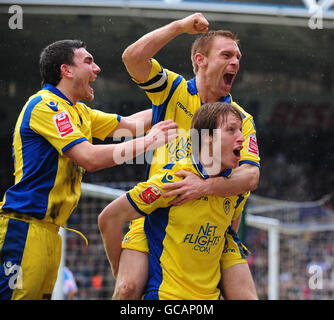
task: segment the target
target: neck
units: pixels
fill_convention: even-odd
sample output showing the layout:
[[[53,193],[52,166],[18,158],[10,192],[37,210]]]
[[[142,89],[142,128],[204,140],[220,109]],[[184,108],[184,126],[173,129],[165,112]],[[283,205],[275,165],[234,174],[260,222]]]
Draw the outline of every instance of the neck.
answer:
[[[69,83],[65,83],[64,81],[60,81],[56,87],[59,90],[71,101],[73,105],[77,103],[78,102],[78,98],[77,100],[72,93],[71,86],[71,84]]]
[[[226,170],[228,168],[224,168],[221,163],[217,163],[212,156],[206,155],[201,153],[199,156],[199,160],[206,173],[211,177],[217,176],[222,172]]]
[[[213,91],[212,92],[212,87],[204,78],[199,75],[197,75],[195,79],[196,83],[196,86],[202,103],[215,102],[220,100],[221,96]]]

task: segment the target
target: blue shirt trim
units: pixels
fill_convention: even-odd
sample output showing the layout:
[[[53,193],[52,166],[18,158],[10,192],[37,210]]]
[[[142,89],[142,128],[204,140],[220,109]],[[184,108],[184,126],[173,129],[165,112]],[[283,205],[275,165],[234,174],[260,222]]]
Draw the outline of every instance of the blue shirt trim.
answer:
[[[199,173],[206,179],[210,178],[210,177],[205,170],[205,169],[200,162],[197,156],[193,154],[191,156],[191,160],[194,167],[197,171]],[[220,173],[219,176],[226,177],[227,177],[231,174],[232,170],[233,169],[228,168]]]
[[[243,164],[249,164],[259,167],[261,166],[257,163],[253,161],[249,160],[244,160],[239,162],[239,166],[241,166]]]
[[[68,150],[75,145],[80,143],[84,141],[88,141],[86,137],[81,137],[83,138],[80,138],[71,142],[71,143],[65,146],[62,150],[63,154],[64,153]]]
[[[139,209],[138,207],[132,199],[129,193],[127,191],[126,196],[127,198],[130,203],[136,211],[140,214],[144,216],[147,216],[147,214]]]
[[[47,90],[51,92],[61,98],[67,101],[72,107],[73,105],[73,104],[60,90],[51,84],[47,83],[43,86],[42,90]]]
[[[188,92],[192,95],[194,95],[198,93],[198,90],[196,84],[196,77],[193,77],[192,79],[187,82],[187,86]],[[226,96],[221,98],[220,101],[221,102],[230,103],[232,102],[231,95],[229,94]]]
[[[152,126],[159,122],[164,120],[168,104],[176,89],[183,79],[182,76],[178,76],[174,81],[172,85],[172,87],[167,98],[162,104],[157,106],[157,105],[152,104]],[[147,152],[147,162],[148,164],[146,170],[146,177],[148,180],[150,168],[154,153],[154,150],[150,150],[148,151]]]
[[[31,115],[36,105],[43,99],[40,95],[31,100],[27,106],[23,116],[22,122],[19,128],[22,146],[22,158],[23,164],[21,180],[11,187],[6,192],[6,200],[2,208],[5,212],[17,212],[27,214],[35,217],[38,219],[44,219],[48,206],[48,197],[50,192],[54,185],[58,168],[58,152],[46,139],[35,132],[30,127],[30,123]]]
[[[169,215],[171,206],[164,208],[159,208],[151,214],[145,217],[144,230],[148,240],[150,253],[149,258],[149,273],[147,285],[144,300],[149,299],[155,300],[159,300],[159,290],[163,280],[162,266],[161,265],[160,259],[164,249],[163,242],[166,236],[166,229],[168,225],[169,219]]]

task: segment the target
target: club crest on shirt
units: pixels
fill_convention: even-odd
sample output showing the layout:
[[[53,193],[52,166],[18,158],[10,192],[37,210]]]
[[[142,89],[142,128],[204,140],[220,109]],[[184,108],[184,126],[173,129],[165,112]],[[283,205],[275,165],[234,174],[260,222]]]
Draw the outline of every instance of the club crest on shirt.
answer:
[[[230,210],[231,202],[229,199],[225,199],[223,205],[224,211],[226,214],[227,216]]]
[[[74,132],[74,128],[72,124],[69,116],[66,111],[63,111],[53,116],[53,119],[59,134],[62,138]]]
[[[144,203],[149,204],[153,203],[154,202],[159,198],[161,197],[162,193],[161,191],[156,185],[152,184],[139,194],[139,197]]]
[[[258,148],[257,139],[255,133],[251,133],[249,136],[247,148],[247,152],[251,153],[257,156],[259,155]]]

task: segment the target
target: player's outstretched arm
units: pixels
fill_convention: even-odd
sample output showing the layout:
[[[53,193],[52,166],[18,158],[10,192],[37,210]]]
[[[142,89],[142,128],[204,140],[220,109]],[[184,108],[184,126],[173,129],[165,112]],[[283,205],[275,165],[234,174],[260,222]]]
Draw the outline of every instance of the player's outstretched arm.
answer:
[[[119,165],[149,150],[152,150],[161,146],[173,140],[177,137],[177,124],[171,120],[167,120],[158,123],[152,127],[146,136],[117,144],[101,145],[94,145],[86,141],[84,141],[72,147],[63,154],[70,158],[80,166],[90,172],[92,172],[117,165]]]
[[[122,232],[124,223],[141,217],[141,216],[132,206],[125,195],[124,195],[110,203],[101,213],[98,218],[98,223],[107,256],[111,266],[114,277],[117,278],[120,256],[122,248],[122,242],[123,234]]]
[[[208,31],[209,24],[205,17],[200,13],[196,13],[182,19],[174,21],[145,35],[125,49],[122,56],[123,61],[130,75],[138,82],[143,82],[147,80],[151,69],[151,58],[170,41],[179,35],[184,33],[193,34],[204,33]]]
[[[108,136],[116,138],[121,137],[135,137],[140,136],[147,132],[151,128],[152,122],[152,109],[146,109],[148,110],[141,111],[134,114],[126,117],[122,117],[119,124]]]
[[[238,194],[242,194],[246,192],[255,190],[257,187],[260,175],[259,168],[256,166],[248,164],[244,164],[233,171],[232,175],[228,179],[223,177],[215,177],[207,179],[203,179],[196,175],[188,171],[183,170],[175,174],[180,177],[184,177],[184,179],[180,181],[168,184],[163,187],[166,192],[163,196],[166,197],[180,195],[169,203],[172,205],[181,205],[191,200],[197,199],[204,195],[216,195],[224,197]]]

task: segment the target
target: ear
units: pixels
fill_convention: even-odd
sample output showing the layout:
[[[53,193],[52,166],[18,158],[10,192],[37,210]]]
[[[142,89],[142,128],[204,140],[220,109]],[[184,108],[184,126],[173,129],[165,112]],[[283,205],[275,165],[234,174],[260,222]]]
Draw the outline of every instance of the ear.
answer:
[[[60,67],[61,73],[63,77],[72,79],[73,77],[73,70],[71,66],[66,64],[62,64]]]
[[[205,56],[201,53],[196,53],[194,57],[197,64],[199,68],[202,68],[207,66],[207,60],[206,56]]]

